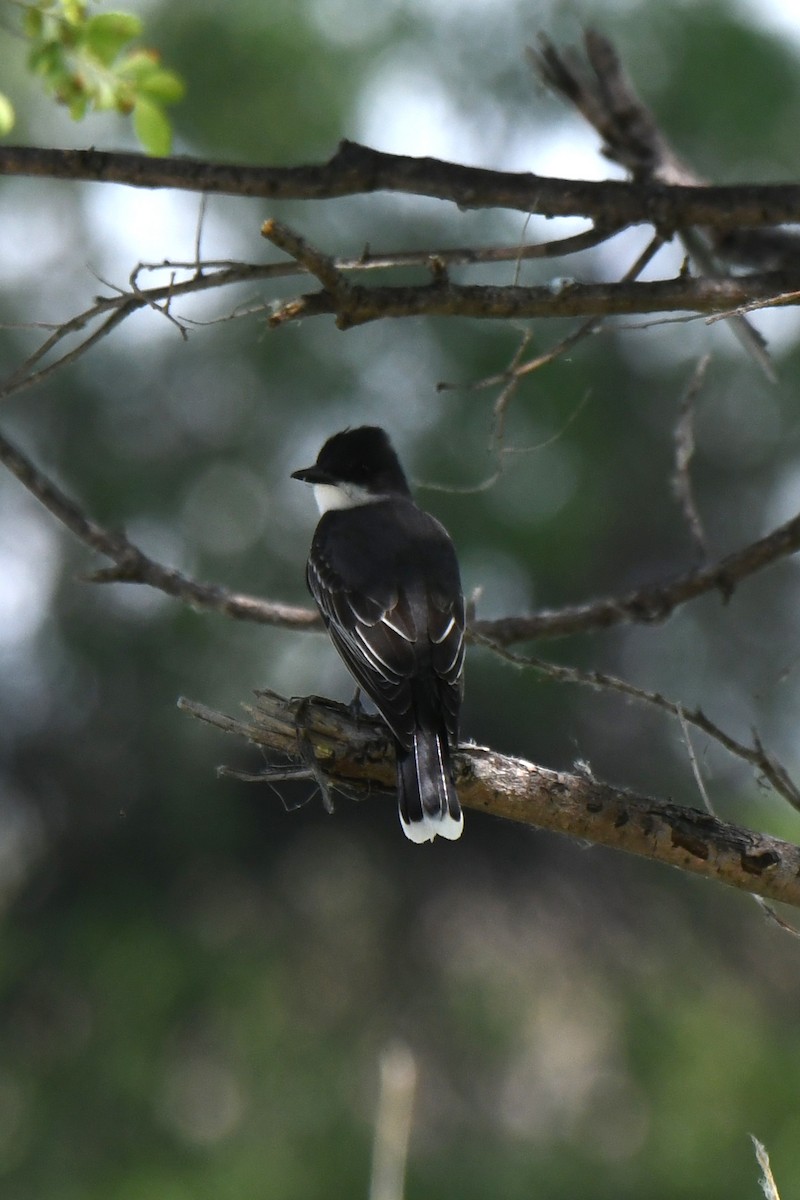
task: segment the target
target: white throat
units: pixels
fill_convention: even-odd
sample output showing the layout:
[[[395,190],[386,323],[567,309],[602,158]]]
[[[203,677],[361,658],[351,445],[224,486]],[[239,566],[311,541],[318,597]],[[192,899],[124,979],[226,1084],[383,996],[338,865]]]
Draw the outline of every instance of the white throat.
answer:
[[[346,483],[339,484],[314,484],[313,489],[315,500],[321,515],[330,510],[353,508],[381,501],[387,497],[380,494],[374,494],[356,484]]]

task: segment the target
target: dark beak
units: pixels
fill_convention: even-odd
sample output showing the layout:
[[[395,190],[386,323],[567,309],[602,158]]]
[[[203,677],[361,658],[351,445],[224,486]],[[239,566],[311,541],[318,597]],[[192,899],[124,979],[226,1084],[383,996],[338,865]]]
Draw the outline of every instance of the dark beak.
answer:
[[[297,470],[291,474],[291,478],[296,479],[309,484],[322,484],[331,482],[331,475],[316,464],[310,467]]]

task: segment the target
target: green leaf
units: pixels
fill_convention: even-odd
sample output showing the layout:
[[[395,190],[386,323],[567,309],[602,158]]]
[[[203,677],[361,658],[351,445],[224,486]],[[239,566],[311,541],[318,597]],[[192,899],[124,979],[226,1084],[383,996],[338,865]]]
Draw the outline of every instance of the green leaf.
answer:
[[[121,111],[129,111],[132,106],[130,102],[126,105],[120,96],[116,81],[99,79],[96,83],[91,96],[93,108],[98,111],[105,111],[117,109]]]
[[[44,17],[39,8],[34,7],[30,7],[26,9],[23,21],[23,30],[26,36],[32,39],[41,37],[43,32],[44,24]]]
[[[134,129],[137,137],[147,153],[156,156],[166,155],[170,152],[172,132],[170,123],[162,108],[157,104],[147,99],[139,98],[135,104],[133,112]]]
[[[49,78],[52,87],[55,76],[65,73],[64,62],[64,53],[61,45],[55,42],[47,42],[32,48],[27,61],[32,72]]]
[[[76,121],[82,120],[88,110],[89,102],[89,97],[83,93],[74,93],[71,98],[64,97],[63,102],[67,104],[71,118]]]
[[[116,66],[115,70],[117,75],[126,77],[138,83],[142,79],[160,69],[158,65],[160,60],[159,55],[154,50],[138,49],[126,55]]]
[[[70,24],[76,26],[82,25],[85,20],[86,10],[86,6],[83,0],[60,0],[60,6],[64,19]]]
[[[15,121],[15,114],[13,106],[7,96],[0,92],[0,136],[5,136],[10,132],[14,125]]]
[[[174,72],[164,69],[157,68],[148,74],[144,74],[139,81],[138,88],[139,94],[161,104],[173,103],[181,99],[185,92],[185,85],[182,79]]]
[[[133,14],[118,12],[110,12],[96,15],[87,22],[84,33],[84,44],[105,66],[111,65],[127,42],[140,35],[142,31],[142,22]]]

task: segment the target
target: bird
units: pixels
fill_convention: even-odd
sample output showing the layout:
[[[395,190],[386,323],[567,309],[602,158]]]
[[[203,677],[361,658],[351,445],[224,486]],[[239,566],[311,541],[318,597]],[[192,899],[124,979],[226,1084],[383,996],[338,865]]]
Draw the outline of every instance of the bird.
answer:
[[[333,643],[358,686],[372,700],[396,743],[398,810],[403,832],[414,843],[426,843],[438,837],[456,841],[463,831],[463,817],[454,781],[451,753],[458,743],[465,649],[465,607],[456,550],[443,524],[415,504],[403,468],[384,428],[366,425],[337,432],[324,443],[313,466],[294,471],[291,477],[311,485],[320,514],[307,563],[306,581]]]

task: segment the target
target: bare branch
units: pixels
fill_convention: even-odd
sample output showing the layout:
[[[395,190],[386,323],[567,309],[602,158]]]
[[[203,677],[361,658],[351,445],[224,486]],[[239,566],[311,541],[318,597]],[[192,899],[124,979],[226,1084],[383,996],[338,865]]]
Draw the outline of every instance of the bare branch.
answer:
[[[587,29],[584,35],[584,58],[575,48],[559,51],[546,35],[540,35],[540,52],[528,50],[529,60],[544,84],[576,108],[597,131],[603,142],[603,154],[629,172],[633,180],[646,184],[657,183],[702,189],[707,195],[708,181],[688,165],[673,148],[648,107],[639,97],[610,40],[595,30]],[[772,270],[796,265],[800,257],[800,237],[786,230],[765,230],[762,221],[744,221],[740,228],[724,231],[713,221],[704,229],[715,251],[727,260]],[[705,222],[680,223],[682,237],[694,226],[704,226]]]
[[[638,96],[620,61],[612,42],[590,28],[584,35],[585,60],[574,48],[561,52],[545,34],[539,34],[539,52],[528,49],[529,61],[544,84],[574,106],[597,131],[603,141],[603,154],[629,171],[634,179],[695,187],[705,184],[675,153],[657,124],[651,112]]]
[[[598,671],[582,671],[570,666],[549,662],[536,657],[519,655],[486,638],[476,635],[473,624],[471,636],[513,666],[532,669],[554,681],[589,687],[598,690],[613,691],[637,702],[657,708],[679,719],[682,728],[690,724],[722,745],[730,754],[751,766],[785,799],[795,808],[800,810],[800,792],[781,763],[767,753],[758,736],[754,735],[753,746],[748,746],[729,735],[700,709],[689,710],[659,693],[640,688],[623,679]]]
[[[661,585],[651,585],[623,596],[521,616],[471,622],[472,634],[502,646],[543,637],[558,637],[605,628],[625,621],[654,622],[665,619],[676,607],[705,593],[718,590],[727,601],[742,580],[800,548],[800,514],[761,539],[708,566]],[[229,617],[300,630],[322,628],[318,614],[309,609],[235,593],[215,585],[199,583],[149,558],[122,533],[109,531],[87,516],[85,512],[5,437],[0,434],[0,460],[49,511],[88,547],[112,560],[114,566],[99,571],[89,578],[96,582],[125,582],[149,585],[196,608],[224,613]]]
[[[473,632],[504,646],[543,637],[558,637],[605,628],[627,621],[651,623],[665,620],[677,607],[701,595],[717,590],[727,603],[738,584],[765,567],[800,549],[800,514],[760,539],[708,566],[691,571],[668,582],[639,588],[622,597],[609,598],[554,610],[544,610],[527,617],[510,617],[487,621],[479,620],[474,623]]]
[[[623,68],[612,42],[591,28],[584,35],[585,62],[577,51],[559,52],[546,36],[540,36],[541,55],[529,50],[530,60],[543,82],[575,106],[602,137],[604,155],[622,166],[639,182],[705,187],[707,181],[690,169],[670,145],[648,107],[641,101]],[[748,263],[747,252],[752,256],[748,264],[793,269],[800,254],[800,239],[783,231],[762,232],[753,230],[720,233],[714,229],[682,228],[678,234],[704,276],[720,274],[719,258]],[[741,312],[728,316],[729,327],[772,383],[777,379],[763,338]]]
[[[261,232],[264,237],[293,258],[310,273],[314,275],[324,287],[340,300],[346,296],[349,286],[335,263],[335,259],[325,254],[285,225],[273,219],[269,219],[262,225]]]
[[[796,305],[800,279],[773,272],[736,278],[696,279],[688,277],[654,282],[582,283],[564,280],[547,287],[455,285],[441,272],[428,285],[399,287],[341,286],[336,294],[326,290],[282,304],[270,319],[272,325],[323,313],[335,313],[341,328],[387,318],[429,314],[505,319],[509,318],[591,316],[592,322],[605,316],[682,309],[726,315],[756,307]],[[79,358],[129,316],[143,307],[153,307],[175,321],[167,307],[179,298],[217,288],[283,277],[308,270],[303,263],[234,264],[202,273],[194,269],[190,278],[143,290],[135,282],[141,266],[132,273],[131,290],[98,299],[94,305],[54,329],[32,355],[0,386],[0,400],[42,382],[57,370]],[[499,247],[386,254],[364,259],[325,259],[339,275],[350,271],[404,266],[515,260],[519,257],[543,257],[561,242],[528,247]],[[103,317],[103,323],[73,349],[42,367],[38,365],[67,338]],[[306,258],[310,252],[317,262],[326,257],[301,240]],[[597,240],[597,231],[591,231],[591,240]]]
[[[115,289],[116,295],[99,297],[92,306],[62,324],[38,323],[30,328],[46,328],[51,334],[0,387],[0,401],[40,383],[61,368],[75,361],[134,312],[148,305],[164,314],[163,304],[186,296],[219,288],[310,273],[308,267],[297,261],[286,263],[250,264],[226,260],[212,260],[204,262],[173,262],[166,260],[161,263],[139,263],[130,275],[131,290]],[[593,228],[571,237],[538,244],[430,249],[396,252],[366,252],[357,258],[339,258],[332,260],[332,268],[341,273],[420,266],[426,267],[434,260],[450,265],[470,265],[555,257],[577,252],[598,244],[616,232]],[[81,331],[103,316],[107,318],[103,324],[71,350],[38,370],[34,369],[67,338]],[[139,275],[144,271],[170,270],[173,274],[168,284],[145,289],[139,285]],[[272,311],[272,305],[267,301],[248,313]],[[174,272],[191,272],[189,279],[175,280]]]
[[[705,809],[712,816],[717,816],[703,779],[692,742],[687,718],[683,706],[679,704],[676,707],[684,742],[690,762],[693,775]]]
[[[386,153],[345,140],[327,163],[289,167],[259,167],[211,162],[184,157],[152,158],[142,154],[0,145],[0,174],[116,183],[145,188],[171,188],[199,192],[278,199],[317,200],[384,191],[450,200],[462,208],[496,207],[553,216],[581,216],[608,228],[646,223],[667,232],[690,226],[708,226],[720,231],[748,229],[794,223],[800,210],[800,184],[725,185],[698,187],[615,181],[578,181],[470,167],[430,158],[416,158]]]
[[[720,821],[706,813],[616,789],[584,776],[553,771],[473,745],[461,745],[454,759],[460,800],[466,807],[639,855],[761,896],[800,907],[800,847]],[[347,707],[315,699],[307,700],[304,727],[331,785],[352,790],[393,789],[395,777],[394,749],[381,723],[362,716],[355,722]],[[240,721],[183,699],[178,706],[193,716],[262,747],[268,756],[297,756],[296,702],[269,692],[259,692],[255,706],[247,706],[248,720]]]
[[[768,923],[776,925],[781,930],[800,940],[800,930],[787,921],[770,905],[760,896],[754,894],[753,899],[756,901]]]
[[[759,299],[774,307],[787,306],[787,294],[800,289],[800,277],[782,272],[768,272],[740,277],[698,278],[682,275],[674,279],[642,282],[583,283],[561,280],[554,286],[527,286],[459,285],[446,279],[436,279],[424,286],[386,287],[352,287],[345,310],[340,307],[335,296],[326,291],[305,295],[280,306],[268,322],[273,326],[324,314],[334,314],[341,329],[389,318],[429,316],[465,317],[496,320],[567,317],[597,317],[683,310],[707,314],[725,312]]]
[[[502,373],[478,381],[470,386],[474,390],[501,384],[501,390],[493,407],[493,424],[489,450],[496,463],[495,470],[477,484],[453,489],[442,485],[424,485],[435,490],[471,494],[487,490],[495,485],[503,473],[506,457],[514,454],[529,453],[543,448],[562,436],[583,409],[590,396],[588,391],[573,411],[560,431],[547,441],[531,447],[505,447],[505,429],[508,410],[519,386],[524,377],[555,361],[582,341],[602,329],[602,318],[593,318],[584,322],[549,349],[525,361],[525,353],[532,338],[531,329],[526,329],[508,367]],[[656,235],[625,274],[624,281],[635,279],[663,246],[663,239]],[[437,390],[452,390],[454,385],[439,383]]]
[[[112,296],[99,298],[94,305],[58,327],[17,370],[0,385],[0,401],[41,382],[60,368],[74,361],[100,340],[132,313],[144,307],[153,307],[182,296],[236,283],[249,282],[287,272],[285,266],[237,264],[214,272],[209,275],[194,275],[191,279],[183,281],[172,280],[166,285],[154,288],[119,292]],[[72,350],[40,369],[34,369],[70,335],[79,332],[94,321],[106,316],[104,323]],[[131,275],[134,282],[137,271]]]
[[[111,559],[115,565],[97,572],[87,579],[97,583],[126,582],[145,584],[174,597],[193,607],[220,612],[231,617],[298,629],[321,627],[318,615],[307,609],[261,600],[189,579],[176,570],[164,566],[149,558],[121,532],[111,532],[90,519],[79,506],[33,464],[23,453],[4,437],[0,435],[0,460],[41,503],[80,540],[93,550]]]

